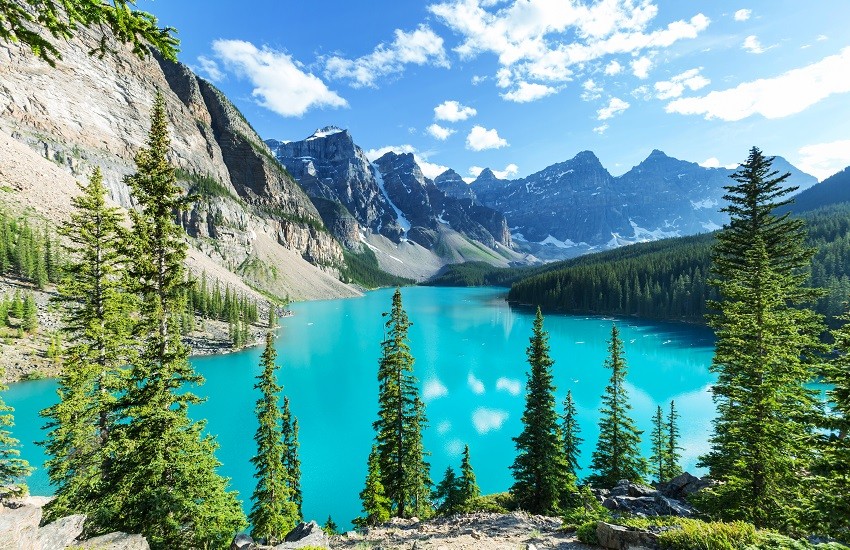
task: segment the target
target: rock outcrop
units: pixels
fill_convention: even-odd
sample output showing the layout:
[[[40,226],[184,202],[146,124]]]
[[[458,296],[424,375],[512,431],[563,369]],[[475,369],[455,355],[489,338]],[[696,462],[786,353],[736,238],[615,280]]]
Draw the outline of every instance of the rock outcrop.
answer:
[[[684,487],[703,487],[708,486],[708,482],[703,482],[689,474],[683,474],[676,478],[676,485],[671,481],[667,486],[671,488],[669,492],[638,484],[632,483],[627,480],[622,480],[613,488],[609,490],[597,490],[596,494],[603,506],[614,512],[646,517],[665,516],[694,517],[698,512],[689,504],[683,500],[678,500],[690,493],[684,493]],[[685,476],[692,478],[698,482],[693,482]]]

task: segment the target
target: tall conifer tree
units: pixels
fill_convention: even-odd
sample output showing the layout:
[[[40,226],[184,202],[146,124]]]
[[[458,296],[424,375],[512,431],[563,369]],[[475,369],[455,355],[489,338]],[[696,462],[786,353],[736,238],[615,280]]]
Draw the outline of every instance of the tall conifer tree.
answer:
[[[26,494],[27,490],[25,479],[30,473],[31,469],[26,461],[20,458],[19,441],[12,437],[10,429],[14,426],[13,408],[5,404],[1,394],[9,388],[2,383],[4,372],[0,367],[0,497],[9,496],[20,496]]]
[[[257,483],[252,497],[253,505],[249,516],[253,538],[265,540],[270,545],[282,540],[296,523],[296,507],[292,500],[292,492],[287,483],[288,473],[284,466],[284,444],[282,436],[282,413],[278,403],[281,387],[278,383],[276,373],[278,369],[273,337],[270,331],[266,337],[266,344],[260,363],[263,369],[255,386],[261,393],[255,408],[258,421],[258,427],[254,438],[257,445],[257,454],[250,460],[256,469],[255,476]]]
[[[642,431],[638,430],[630,414],[631,407],[627,391],[624,384],[627,372],[627,368],[623,352],[623,344],[616,325],[612,325],[611,338],[608,349],[610,354],[604,365],[611,370],[611,376],[602,399],[599,424],[600,434],[596,448],[592,455],[591,468],[596,472],[588,478],[588,482],[599,487],[611,488],[620,480],[625,479],[640,483],[647,472],[647,464],[645,459],[641,457],[640,444]]]
[[[568,390],[564,403],[564,411],[562,431],[563,435],[563,440],[564,454],[569,472],[573,477],[577,477],[577,473],[580,469],[578,462],[580,455],[580,447],[584,440],[580,436],[580,427],[578,423],[576,406],[570,390]]]
[[[662,407],[659,404],[652,419],[652,429],[650,437],[652,452],[650,459],[652,474],[656,476],[657,481],[660,483],[667,481],[665,475],[666,469],[668,441],[667,434]]]
[[[419,392],[413,372],[414,359],[410,351],[408,340],[408,331],[411,324],[402,304],[401,290],[396,289],[392,301],[392,307],[385,324],[386,330],[378,371],[379,391],[379,408],[378,419],[374,424],[382,482],[387,496],[391,501],[394,514],[399,517],[422,516],[428,509],[431,483],[428,464],[422,442],[422,432],[426,423],[424,404],[419,397]]]
[[[511,468],[515,484],[509,490],[520,508],[534,514],[556,514],[568,505],[569,495],[575,491],[574,478],[568,474],[567,460],[563,452],[563,442],[558,422],[559,416],[555,409],[555,387],[553,382],[552,367],[554,363],[549,354],[548,334],[543,327],[543,315],[538,307],[529,346],[526,351],[529,370],[526,387],[526,403],[522,418],[523,430],[514,440],[518,453]]]
[[[668,414],[666,422],[666,454],[664,464],[664,474],[665,480],[669,480],[677,476],[682,473],[682,469],[680,465],[682,448],[679,445],[680,434],[678,426],[679,415],[676,410],[675,405],[675,401],[671,400]]]
[[[752,148],[746,162],[730,177],[736,182],[726,187],[726,208],[731,220],[718,234],[712,255],[713,283],[721,299],[708,305],[717,312],[708,318],[718,337],[712,370],[718,377],[712,391],[718,411],[710,441],[712,450],[700,459],[701,465],[709,467],[712,478],[724,482],[705,495],[704,506],[726,519],[744,519],[761,527],[786,528],[798,521],[802,472],[808,467],[814,435],[815,396],[806,385],[814,376],[807,358],[816,358],[822,326],[819,316],[801,306],[817,298],[819,291],[805,287],[813,250],[804,245],[805,230],[801,221],[775,211],[791,201],[784,198],[795,188],[782,186],[790,174],[779,175],[772,167],[772,158],[765,157],[759,149]]]
[[[123,251],[126,233],[122,226],[124,217],[118,208],[107,206],[106,191],[99,168],[95,170],[86,186],[81,186],[82,194],[72,199],[73,213],[60,231],[67,238],[69,263],[59,289],[65,339],[70,344],[64,355],[63,371],[59,381],[59,403],[40,413],[48,419],[47,453],[52,457],[47,461],[47,471],[55,490],[55,497],[45,508],[47,520],[74,514],[86,514],[94,524],[109,520],[112,496],[104,492],[108,485],[103,477],[111,459],[110,445],[117,422],[115,409],[116,393],[122,388],[123,366],[132,361],[134,347],[130,334],[134,299],[128,291],[124,274],[127,259]]]
[[[291,494],[291,499],[295,507],[295,520],[297,521],[303,518],[302,508],[303,504],[303,497],[301,487],[301,467],[299,455],[298,426],[298,419],[291,413],[289,398],[284,396],[282,419],[283,466],[286,472],[286,482]]]
[[[187,408],[202,401],[187,390],[187,385],[201,385],[202,379],[188,362],[188,349],[181,343],[180,318],[185,309],[185,290],[189,284],[184,275],[183,263],[186,257],[185,232],[175,222],[182,205],[182,193],[176,182],[174,169],[168,160],[169,142],[165,102],[161,94],[157,94],[151,116],[152,125],[146,145],[135,157],[137,172],[126,179],[139,209],[130,212],[133,224],[130,242],[131,263],[130,275],[141,301],[140,317],[133,334],[143,346],[130,368],[125,390],[118,401],[122,418],[115,432],[119,440],[115,446],[116,457],[109,472],[112,493],[120,500],[115,507],[115,517],[104,528],[144,534],[153,548],[224,546],[246,522],[235,492],[227,492],[228,481],[218,475],[216,469],[220,464],[214,456],[217,445],[213,437],[203,434],[204,423],[190,421]]]
[[[475,474],[471,464],[469,446],[465,445],[460,468],[460,476],[458,480],[459,497],[462,509],[467,511],[474,500],[480,496],[480,490],[477,483]]]
[[[381,479],[380,465],[378,447],[374,444],[368,458],[367,475],[364,488],[359,494],[365,516],[354,519],[353,523],[359,527],[374,526],[384,523],[389,520],[391,503],[386,496]]]

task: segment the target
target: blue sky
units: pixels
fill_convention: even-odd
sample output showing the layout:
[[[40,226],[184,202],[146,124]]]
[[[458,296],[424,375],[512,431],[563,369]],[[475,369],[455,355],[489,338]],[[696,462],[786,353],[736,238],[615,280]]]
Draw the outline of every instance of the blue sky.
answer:
[[[177,27],[182,44],[179,59],[216,84],[238,106],[264,139],[301,140],[323,125],[348,127],[357,143],[374,156],[387,149],[414,152],[430,178],[449,166],[468,178],[487,166],[505,177],[522,177],[591,149],[614,175],[627,171],[657,147],[672,156],[713,166],[734,164],[745,159],[748,148],[755,145],[823,178],[850,164],[850,3],[846,0],[733,0],[545,0],[323,1],[138,0],[138,7],[156,14],[162,24]]]

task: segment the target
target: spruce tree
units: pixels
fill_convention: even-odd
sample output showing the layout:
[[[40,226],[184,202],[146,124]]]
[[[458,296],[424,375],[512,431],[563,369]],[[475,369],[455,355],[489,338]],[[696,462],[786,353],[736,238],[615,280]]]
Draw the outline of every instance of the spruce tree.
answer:
[[[680,432],[679,434],[678,421],[679,415],[676,410],[675,406],[675,402],[671,399],[669,411],[666,422],[666,453],[663,473],[665,480],[670,480],[682,473],[682,469],[680,465],[682,448],[679,446]]]
[[[564,403],[564,412],[562,429],[563,437],[564,454],[568,467],[568,471],[573,477],[577,477],[577,474],[580,469],[578,462],[580,455],[580,447],[584,440],[580,436],[580,427],[578,423],[577,412],[575,404],[570,390],[568,390]]]
[[[10,431],[14,424],[13,408],[5,404],[2,398],[2,393],[8,389],[2,382],[5,373],[0,367],[0,498],[7,496],[22,496],[27,493],[26,478],[30,473],[31,469],[26,461],[20,458],[19,443],[17,439],[13,438]]]
[[[325,523],[322,528],[325,533],[329,536],[339,535],[339,528],[330,515],[329,515]]]
[[[301,477],[301,471],[299,455],[298,429],[298,419],[291,413],[289,399],[285,395],[282,416],[283,465],[286,472],[286,482],[290,492],[290,497],[295,507],[295,522],[303,518],[302,506],[303,498],[300,481]]]
[[[23,303],[23,317],[21,327],[28,333],[32,333],[36,331],[38,327],[37,308],[33,295],[31,293],[27,293]]]
[[[459,481],[453,469],[450,465],[446,470],[443,478],[436,486],[432,496],[435,501],[439,503],[437,507],[437,514],[444,516],[452,515],[461,511],[461,502],[459,486]]]
[[[708,467],[712,477],[723,483],[704,495],[702,506],[723,518],[747,520],[760,527],[789,528],[799,519],[803,473],[808,467],[814,439],[815,395],[806,385],[814,378],[810,361],[818,356],[821,319],[803,305],[815,299],[821,292],[805,287],[814,250],[804,245],[805,230],[801,221],[775,211],[791,201],[784,198],[795,188],[781,187],[790,174],[779,175],[772,167],[772,160],[756,148],[752,148],[746,162],[730,177],[736,182],[725,188],[729,223],[718,233],[712,253],[713,285],[718,289],[719,299],[708,305],[717,312],[709,316],[709,324],[716,332],[717,340],[712,369],[718,379],[712,390],[718,413],[713,423],[710,451],[700,459],[700,465]]]
[[[365,516],[357,518],[352,521],[358,527],[374,526],[387,522],[390,517],[391,501],[386,497],[381,478],[380,463],[378,447],[374,444],[368,458],[367,475],[364,488],[359,494]]]
[[[278,403],[278,395],[282,389],[277,382],[276,352],[272,333],[266,335],[266,344],[260,363],[263,369],[255,386],[261,393],[255,408],[258,421],[258,427],[254,438],[257,445],[257,453],[251,460],[256,470],[254,477],[258,480],[252,496],[253,505],[248,518],[252,526],[252,536],[256,539],[261,539],[271,544],[281,541],[294,525],[296,520],[296,505],[291,501],[292,494],[287,482],[288,473],[284,466],[284,444],[282,438],[282,413]]]
[[[668,442],[667,432],[664,420],[662,407],[659,405],[652,420],[652,429],[650,437],[652,452],[650,459],[650,463],[657,480],[659,484],[667,481],[665,476],[666,470]]]
[[[408,341],[408,331],[411,324],[403,308],[400,289],[396,289],[392,301],[392,309],[385,324],[386,330],[378,371],[379,393],[379,408],[378,419],[374,424],[382,484],[391,503],[393,513],[399,517],[422,516],[427,511],[431,483],[426,455],[422,443],[422,432],[426,423],[424,404],[419,397],[419,391],[413,373],[413,360]]]
[[[465,445],[460,468],[460,476],[458,480],[458,485],[460,505],[460,511],[471,511],[470,508],[473,503],[480,495],[480,490],[477,484],[476,477],[471,464],[469,446]]]
[[[647,472],[647,461],[641,457],[640,444],[642,431],[638,430],[630,415],[631,406],[625,384],[627,368],[623,353],[623,345],[616,325],[612,325],[611,338],[608,349],[610,354],[604,365],[611,370],[611,376],[602,399],[599,424],[600,435],[591,458],[591,469],[596,472],[588,477],[588,482],[593,485],[606,488],[613,487],[619,480],[627,479],[633,482],[642,482]]]
[[[72,199],[73,210],[68,221],[59,230],[67,240],[69,263],[58,289],[63,332],[69,345],[64,354],[63,368],[58,390],[59,402],[41,413],[47,420],[48,435],[45,445],[48,456],[47,471],[55,490],[55,498],[45,506],[46,519],[52,520],[72,514],[86,514],[93,525],[109,522],[113,496],[108,493],[109,483],[103,478],[111,460],[110,445],[117,422],[115,409],[116,393],[122,389],[123,366],[132,361],[134,346],[130,333],[134,300],[126,288],[123,216],[118,208],[107,206],[107,192],[99,169],[95,169],[87,185],[81,187],[82,194]]]
[[[187,390],[188,385],[200,385],[203,381],[188,361],[188,348],[181,343],[179,319],[185,308],[183,301],[188,283],[184,275],[186,252],[185,232],[175,222],[182,206],[181,190],[176,181],[174,169],[168,161],[169,141],[164,98],[157,93],[151,117],[152,125],[146,145],[135,157],[138,172],[125,178],[139,209],[131,211],[132,228],[129,246],[131,257],[129,276],[141,301],[140,317],[133,331],[142,348],[129,369],[127,383],[119,400],[120,421],[117,430],[116,457],[109,472],[112,493],[121,499],[116,508],[116,517],[105,528],[144,534],[153,548],[224,546],[246,522],[235,492],[227,492],[228,481],[216,473],[219,464],[214,455],[217,446],[214,437],[203,434],[204,423],[189,420],[188,407],[202,400]]]
[[[513,473],[514,483],[510,491],[519,508],[534,514],[554,515],[568,506],[569,495],[575,492],[575,480],[568,472],[567,460],[563,452],[562,435],[558,425],[559,417],[555,409],[555,387],[553,382],[552,367],[554,363],[549,354],[548,334],[543,327],[543,316],[538,306],[526,358],[530,367],[526,387],[525,409],[522,418],[523,430],[519,436],[513,438],[518,453],[511,468]]]

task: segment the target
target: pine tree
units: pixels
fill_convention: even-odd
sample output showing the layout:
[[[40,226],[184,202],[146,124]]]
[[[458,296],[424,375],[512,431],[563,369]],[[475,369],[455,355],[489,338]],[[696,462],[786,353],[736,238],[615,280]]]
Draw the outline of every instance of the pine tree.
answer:
[[[514,483],[510,491],[519,507],[531,513],[553,515],[566,508],[571,494],[575,492],[575,480],[568,472],[567,460],[563,453],[562,436],[558,424],[558,415],[555,409],[554,387],[552,372],[553,361],[549,354],[548,334],[543,327],[543,315],[538,307],[527,353],[527,359],[530,369],[526,386],[526,403],[522,418],[523,432],[514,439],[518,453],[512,466]]]
[[[31,293],[27,293],[23,303],[23,317],[21,327],[28,333],[32,333],[36,331],[38,327],[37,308],[33,295]]]
[[[122,417],[117,430],[116,457],[109,472],[112,494],[122,497],[108,529],[144,534],[153,548],[196,546],[224,546],[246,522],[235,493],[227,491],[228,481],[216,474],[219,464],[214,455],[217,445],[214,438],[203,433],[205,423],[189,420],[188,407],[202,400],[186,390],[189,384],[199,385],[203,382],[188,360],[188,349],[181,343],[179,319],[185,308],[183,301],[187,284],[183,264],[186,257],[185,232],[174,222],[182,206],[181,190],[177,184],[173,168],[168,161],[169,143],[164,98],[157,94],[152,113],[152,125],[146,145],[135,157],[137,172],[126,179],[138,207],[131,214],[133,224],[129,246],[131,257],[129,275],[141,300],[139,320],[134,329],[134,336],[143,346],[130,368],[127,383],[118,403]]]
[[[12,437],[10,429],[14,426],[13,408],[6,405],[2,398],[2,393],[8,389],[2,382],[5,373],[0,367],[0,497],[9,496],[21,496],[27,494],[26,477],[30,474],[31,469],[26,461],[20,458],[19,444],[18,440]]]
[[[81,187],[82,194],[72,199],[73,213],[60,231],[66,237],[70,261],[59,287],[59,300],[62,314],[62,329],[70,345],[64,355],[63,370],[59,382],[59,403],[41,412],[48,420],[46,450],[51,457],[47,463],[47,472],[55,489],[55,497],[45,508],[46,518],[52,520],[72,514],[86,514],[95,525],[109,521],[112,503],[104,475],[111,459],[110,445],[116,425],[115,395],[122,387],[122,367],[132,360],[134,345],[130,337],[130,320],[135,301],[127,291],[124,276],[125,266],[123,216],[118,208],[107,206],[105,188],[99,168],[95,169],[87,185]]]
[[[577,474],[580,469],[578,462],[580,455],[580,448],[583,440],[580,436],[580,427],[578,423],[577,412],[575,404],[570,390],[568,390],[564,403],[564,411],[562,431],[563,435],[564,454],[570,475],[577,478]]]
[[[453,469],[450,465],[446,470],[443,478],[437,485],[433,493],[433,499],[438,503],[437,512],[439,515],[446,516],[456,514],[462,510],[459,485],[459,481]]]
[[[339,528],[330,515],[329,515],[325,523],[322,528],[325,533],[329,536],[339,535]]]
[[[384,523],[390,519],[391,502],[386,496],[381,480],[380,462],[378,448],[375,444],[369,454],[367,470],[367,476],[364,489],[359,494],[365,516],[355,519],[351,522],[360,527],[373,526]]]
[[[379,390],[379,409],[378,420],[374,423],[382,483],[395,515],[399,517],[423,516],[429,506],[428,500],[431,483],[426,455],[422,443],[422,432],[426,423],[424,405],[420,399],[413,371],[414,360],[410,352],[407,333],[411,324],[403,308],[400,289],[396,289],[386,326],[387,333],[383,343],[378,372]]]
[[[461,463],[460,472],[461,474],[458,480],[458,486],[460,506],[460,511],[471,511],[470,508],[474,501],[480,496],[480,492],[470,460],[470,455],[469,446],[465,445]]]
[[[670,407],[666,422],[666,454],[663,475],[667,482],[682,473],[682,469],[680,465],[682,448],[678,445],[680,436],[678,425],[679,414],[676,412],[675,401],[671,400]]]
[[[282,416],[283,465],[286,472],[286,480],[290,493],[290,497],[295,507],[295,517],[296,521],[303,518],[302,506],[304,502],[300,483],[301,477],[301,470],[298,450],[299,446],[298,437],[298,420],[291,412],[288,397],[284,397],[284,402]]]
[[[591,457],[591,467],[596,473],[588,477],[588,482],[599,487],[611,487],[624,478],[634,482],[642,482],[648,466],[640,453],[640,443],[642,431],[638,430],[634,422],[629,415],[631,408],[627,391],[624,385],[627,369],[623,353],[623,346],[616,325],[612,325],[611,339],[608,347],[609,357],[605,363],[606,368],[611,369],[611,377],[603,395],[599,422],[600,434],[596,448]]]
[[[700,465],[709,467],[711,476],[724,483],[704,495],[703,507],[725,519],[742,519],[762,527],[787,528],[798,520],[801,497],[802,472],[807,468],[813,446],[816,403],[814,393],[805,385],[814,378],[810,361],[818,356],[821,318],[801,305],[814,300],[821,292],[804,287],[814,251],[804,245],[805,231],[802,221],[774,213],[776,209],[791,202],[783,198],[795,188],[781,186],[790,174],[779,175],[771,168],[772,160],[753,147],[746,162],[731,176],[735,183],[726,187],[726,208],[731,220],[718,234],[712,254],[713,283],[721,298],[708,306],[717,312],[708,318],[718,337],[712,368],[718,379],[712,390],[718,412],[710,441],[711,451],[700,459]]]
[[[282,435],[282,414],[278,404],[278,395],[281,389],[276,380],[276,353],[272,333],[266,335],[266,346],[261,358],[262,371],[255,386],[261,393],[255,409],[259,424],[254,438],[257,445],[257,453],[251,460],[256,470],[257,485],[252,496],[253,505],[248,519],[252,525],[252,536],[256,539],[262,539],[271,544],[281,541],[294,525],[296,520],[296,507],[292,500],[291,490],[287,483],[288,473],[284,466],[284,445]]]
[[[652,431],[650,436],[652,452],[650,462],[659,483],[667,481],[665,476],[666,470],[667,458],[668,440],[664,422],[662,406],[658,406],[655,414],[652,420]]]

